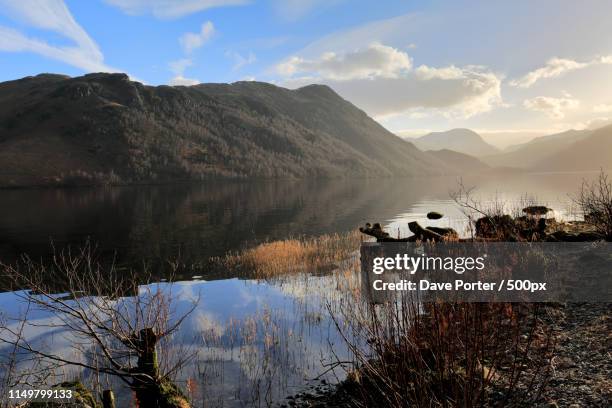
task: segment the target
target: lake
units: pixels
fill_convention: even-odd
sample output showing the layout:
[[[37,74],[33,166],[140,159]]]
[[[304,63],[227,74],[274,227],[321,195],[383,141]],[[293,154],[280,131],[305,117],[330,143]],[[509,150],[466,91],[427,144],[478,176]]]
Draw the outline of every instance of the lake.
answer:
[[[466,219],[448,194],[457,189],[457,178],[433,178],[428,179],[410,179],[302,181],[234,182],[103,188],[0,190],[0,261],[12,262],[25,253],[37,259],[51,255],[51,244],[58,250],[67,246],[79,246],[89,239],[106,256],[115,256],[118,263],[158,262],[179,257],[187,261],[222,255],[264,241],[306,235],[316,235],[353,230],[366,222],[380,222],[394,232],[399,228],[402,235],[407,233],[407,222],[422,219],[431,210],[442,211],[447,217],[429,224],[462,228]],[[583,178],[593,177],[589,174],[566,173],[562,174],[516,174],[496,177],[474,176],[463,178],[464,185],[478,187],[476,192],[484,202],[497,196],[511,205],[527,195],[553,208],[558,216],[566,216],[571,205],[570,195],[576,193]]]
[[[144,262],[161,273],[168,260],[179,259],[187,264],[205,262],[208,258],[238,251],[263,242],[293,237],[352,231],[366,222],[380,222],[391,234],[408,235],[407,223],[416,220],[425,225],[450,226],[467,235],[465,216],[449,195],[459,187],[457,178],[415,179],[227,182],[103,188],[0,190],[0,261],[14,263],[24,254],[43,262],[64,248],[78,248],[88,241],[94,245],[100,261],[136,268]],[[174,284],[163,282],[141,286],[143,290],[152,285],[172,293],[177,310],[186,310],[193,299],[199,299],[196,307],[174,338],[171,347],[178,355],[183,348],[191,350],[196,357],[177,377],[181,384],[192,384],[193,398],[212,406],[268,406],[309,386],[343,379],[342,367],[328,371],[328,364],[336,358],[351,358],[327,310],[346,306],[346,299],[335,274],[303,274],[264,281],[235,276],[229,271],[223,275],[208,275],[200,269],[195,277],[187,272]],[[557,219],[574,217],[570,196],[578,191],[582,180],[594,174],[561,174],[522,174],[469,176],[463,179],[464,186],[476,186],[474,195],[485,204],[496,199],[502,200],[510,207],[520,206],[526,195],[552,208]],[[45,327],[51,317],[48,312],[36,311],[30,318],[31,325],[25,335],[35,344],[53,349],[57,353],[70,353],[71,333]],[[0,293],[0,310],[7,316],[17,317],[25,311],[17,292]],[[446,215],[439,221],[426,220],[425,214],[433,209]],[[127,405],[131,397],[128,392],[120,393],[120,400]],[[350,286],[352,277],[343,277],[344,283]],[[80,374],[70,371],[60,377]]]

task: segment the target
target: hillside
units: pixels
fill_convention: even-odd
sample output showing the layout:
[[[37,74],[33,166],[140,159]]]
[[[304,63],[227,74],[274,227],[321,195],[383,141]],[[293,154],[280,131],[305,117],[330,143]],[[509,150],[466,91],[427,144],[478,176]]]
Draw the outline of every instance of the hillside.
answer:
[[[401,175],[408,176],[447,174],[458,172],[386,130],[362,111],[340,97],[327,86],[312,85],[294,91],[259,82],[240,82],[232,84],[203,84],[190,87],[148,86],[132,81],[124,74],[93,74],[72,78],[60,75],[42,74],[0,84],[0,169],[0,186],[67,184],[158,182],[172,180],[190,180],[214,177],[360,177]]]
[[[465,174],[470,173],[475,173],[492,169],[491,167],[479,160],[471,156],[450,150],[444,149],[443,150],[431,151],[426,152],[431,155]]]
[[[589,130],[568,130],[568,131],[560,133],[536,138],[529,142],[518,145],[508,147],[505,151],[499,154],[483,157],[482,160],[490,165],[523,168],[528,168],[540,165],[541,162],[568,147],[574,143],[587,137],[592,132]]]
[[[420,150],[440,150],[447,149],[473,156],[478,157],[499,153],[498,149],[484,141],[478,133],[468,129],[454,129],[444,132],[433,132],[418,138],[411,140]]]
[[[586,137],[545,158],[532,167],[533,169],[543,171],[594,171],[602,169],[612,169],[612,125],[609,125],[593,131]]]

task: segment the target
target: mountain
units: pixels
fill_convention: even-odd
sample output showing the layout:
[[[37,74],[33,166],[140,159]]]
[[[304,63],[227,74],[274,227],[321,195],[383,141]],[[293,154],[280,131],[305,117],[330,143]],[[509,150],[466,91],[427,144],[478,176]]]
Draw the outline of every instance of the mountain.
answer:
[[[432,150],[425,152],[458,170],[464,174],[471,173],[475,173],[492,169],[491,167],[479,160],[469,155],[446,149],[434,151]]]
[[[568,130],[568,131],[556,134],[538,137],[526,143],[507,147],[502,153],[483,157],[482,160],[490,165],[523,168],[537,167],[544,159],[552,156],[570,146],[574,143],[589,136],[592,131],[588,130]]]
[[[212,177],[360,177],[400,175],[409,176],[452,174],[458,171],[389,132],[359,109],[325,86],[313,85],[291,90],[260,82],[239,82],[231,84],[204,84],[188,87],[148,86],[132,81],[124,74],[104,74],[98,73],[72,78],[60,75],[46,74],[0,83],[0,170],[0,186],[161,182],[171,180],[197,180]]]
[[[586,137],[582,138],[559,151],[543,159],[533,166],[533,169],[544,171],[585,171],[605,169],[609,170],[612,169],[612,125],[609,125],[589,132]]]
[[[499,152],[497,148],[485,142],[479,134],[469,129],[454,129],[444,132],[433,132],[416,139],[411,140],[420,150],[436,150],[447,149],[477,157],[494,154]]]

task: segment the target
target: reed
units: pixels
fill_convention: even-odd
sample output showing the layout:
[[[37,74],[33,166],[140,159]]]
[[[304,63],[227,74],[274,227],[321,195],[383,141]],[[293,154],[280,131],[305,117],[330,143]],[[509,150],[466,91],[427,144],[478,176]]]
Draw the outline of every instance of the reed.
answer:
[[[328,272],[336,268],[337,264],[350,258],[353,253],[358,250],[361,239],[360,234],[355,231],[349,233],[324,235],[319,237],[291,239],[264,243],[239,253],[232,253],[220,258],[215,258],[212,262],[220,266],[244,273],[248,277],[265,279],[298,273],[308,272],[315,274]]]

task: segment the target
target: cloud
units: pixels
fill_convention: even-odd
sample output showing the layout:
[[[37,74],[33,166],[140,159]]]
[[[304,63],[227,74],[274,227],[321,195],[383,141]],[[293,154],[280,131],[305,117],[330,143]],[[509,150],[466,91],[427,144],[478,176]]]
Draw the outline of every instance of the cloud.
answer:
[[[249,52],[247,56],[243,56],[243,55],[237,52],[231,51],[227,51],[225,54],[226,57],[233,59],[234,64],[231,70],[236,71],[242,68],[247,65],[255,63],[257,59],[253,52]]]
[[[185,33],[179,38],[179,42],[181,45],[185,54],[190,54],[195,50],[203,46],[215,33],[215,29],[213,24],[211,21],[207,21],[202,24],[200,31],[197,33]],[[169,80],[169,85],[176,86],[189,86],[199,84],[200,80],[193,78],[188,78],[184,76],[184,71],[193,65],[193,60],[190,58],[183,58],[169,63],[169,69],[174,73],[174,77]]]
[[[598,113],[607,113],[612,112],[612,104],[600,104],[593,107],[593,112]]]
[[[594,118],[587,121],[585,128],[590,129],[597,129],[602,127],[611,125],[612,123],[612,119],[608,117],[597,117],[599,118]]]
[[[201,47],[214,35],[215,31],[214,25],[211,21],[207,21],[201,25],[200,32],[196,33],[186,33],[181,36],[179,40],[184,52],[188,54]]]
[[[30,0],[13,1],[9,0],[0,0],[0,8],[1,12],[18,21],[35,28],[54,32],[72,41],[75,45],[65,46],[56,46],[35,38],[30,37],[18,31],[8,27],[0,26],[0,50],[11,52],[32,52],[50,58],[55,59],[89,72],[96,71],[113,72],[118,71],[104,64],[104,56],[96,43],[75,20],[63,0],[50,0],[46,1]]]
[[[524,107],[529,110],[542,112],[553,118],[558,119],[565,117],[565,111],[575,109],[580,105],[580,101],[569,96],[571,95],[566,95],[566,97],[558,98],[553,97],[539,96],[534,98],[528,99],[523,102]]]
[[[395,78],[411,69],[412,65],[411,59],[406,53],[399,51],[394,48],[377,43],[373,43],[366,48],[342,54],[331,52],[324,53],[318,59],[309,60],[294,56],[278,65],[277,72],[284,76],[291,76],[296,74],[307,75],[317,75],[328,79],[343,80],[383,77],[388,78]]]
[[[391,47],[375,43],[363,49],[342,54],[325,53],[316,59],[305,59],[294,56],[284,61],[276,67],[278,73],[285,77],[285,86],[296,87],[315,82],[328,84],[341,95],[374,116],[383,116],[404,113],[418,108],[431,109],[446,115],[468,117],[491,110],[495,106],[501,105],[501,78],[483,67],[475,66],[460,67],[452,66],[439,68],[422,65],[415,69],[409,54]]]
[[[185,58],[179,60],[173,61],[168,64],[170,70],[174,73],[174,77],[169,80],[168,84],[174,86],[189,86],[199,84],[200,82],[199,80],[192,78],[188,78],[184,77],[184,71],[189,67],[193,66],[193,62],[190,58]]]
[[[587,62],[579,62],[570,59],[556,58],[551,59],[542,67],[528,73],[522,77],[509,82],[511,86],[522,88],[529,88],[541,79],[553,78],[561,76],[569,72],[578,70],[600,64],[612,64],[612,56],[605,56],[603,57],[599,57]]]
[[[200,80],[190,78],[186,78],[181,75],[178,75],[174,77],[168,82],[169,85],[174,86],[191,86],[195,85],[200,84]]]
[[[173,61],[168,64],[171,71],[176,74],[179,75],[183,73],[187,68],[193,66],[193,62],[192,60],[188,58],[184,58],[179,60]]]
[[[161,19],[171,19],[178,18],[205,10],[211,8],[229,6],[234,6],[248,4],[249,0],[104,0],[109,4],[118,7],[125,13],[134,15],[149,14]]]

